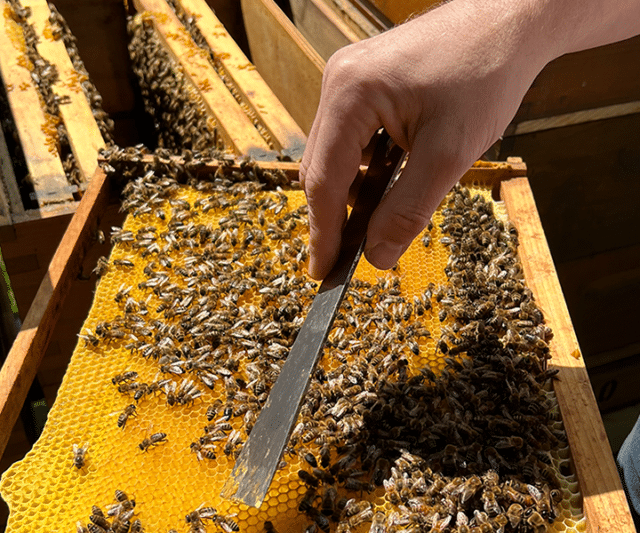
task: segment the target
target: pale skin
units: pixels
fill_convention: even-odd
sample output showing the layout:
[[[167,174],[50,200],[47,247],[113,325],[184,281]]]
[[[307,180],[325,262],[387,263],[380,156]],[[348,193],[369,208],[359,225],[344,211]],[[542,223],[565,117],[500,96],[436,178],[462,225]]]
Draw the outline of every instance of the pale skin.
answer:
[[[310,275],[317,280],[326,277],[337,256],[347,203],[353,201],[358,184],[354,182],[363,152],[375,132],[383,125],[396,143],[409,153],[409,159],[400,179],[374,212],[367,231],[366,259],[379,269],[391,268],[429,221],[440,201],[471,165],[502,135],[536,76],[548,62],[564,54],[626,39],[640,33],[640,0],[459,0],[452,0],[385,33],[341,49],[329,59],[324,73],[321,99],[302,161],[300,178],[308,199],[310,222]]]

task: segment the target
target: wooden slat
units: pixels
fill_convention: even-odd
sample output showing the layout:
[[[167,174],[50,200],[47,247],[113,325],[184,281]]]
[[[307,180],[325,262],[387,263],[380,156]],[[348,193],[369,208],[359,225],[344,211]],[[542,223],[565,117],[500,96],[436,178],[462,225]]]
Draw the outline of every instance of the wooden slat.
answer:
[[[0,207],[2,214],[0,217],[0,226],[4,226],[12,224],[11,213],[11,207],[12,201],[10,190],[17,192],[17,184],[15,174],[13,168],[11,156],[10,156],[3,130],[0,127],[0,178],[3,182],[0,185]],[[17,196],[19,209],[23,208],[21,200],[18,192]]]
[[[393,0],[370,0],[385,16],[395,24],[401,23],[415,15],[419,14],[427,9],[440,3],[440,0],[405,0],[401,1]]]
[[[51,13],[47,4],[46,0],[22,0],[22,6],[30,8],[32,13],[29,19],[40,39],[37,45],[38,53],[46,60],[56,66],[59,75],[59,79],[52,88],[53,92],[62,98],[68,99],[68,103],[59,104],[60,115],[65,125],[70,145],[81,174],[84,181],[88,181],[97,168],[97,157],[99,149],[105,144],[87,99],[80,84],[81,80],[75,70],[62,40],[54,40],[51,34],[51,27],[48,20]]]
[[[276,155],[259,133],[243,110],[217,74],[207,58],[207,53],[198,47],[171,8],[164,0],[134,0],[135,7],[141,13],[145,13],[151,19],[159,37],[176,62],[181,65],[186,77],[199,92],[207,109],[215,118],[217,125],[226,143],[239,155],[248,155],[256,159],[275,159]]]
[[[628,115],[640,113],[640,99],[622,104],[618,104],[591,109],[589,109],[558,115],[510,124],[505,131],[504,136],[528,134],[529,133],[579,124]]]
[[[521,158],[511,157],[505,162],[493,162],[477,161],[464,175],[460,180],[464,183],[469,183],[474,181],[487,182],[498,184],[505,180],[516,177],[526,176],[527,167]],[[300,162],[281,162],[259,161],[255,164],[261,169],[267,171],[279,171],[284,173],[290,181],[294,182],[298,180]],[[216,171],[222,163],[216,159],[200,163],[195,172],[202,173],[211,173]],[[153,164],[155,160],[154,155],[146,155],[142,157],[142,163]],[[170,160],[182,165],[183,159],[178,156],[170,156]],[[360,165],[360,172],[364,175],[367,169],[366,165]],[[233,165],[238,166],[238,161]]]
[[[8,439],[49,342],[54,327],[59,317],[62,305],[73,280],[78,274],[85,252],[92,240],[97,221],[106,208],[109,192],[108,181],[102,172],[98,171],[94,176],[54,256],[15,341],[0,371],[0,452],[2,454],[7,444]]]
[[[382,28],[369,19],[351,0],[324,0],[334,9],[357,35],[361,40],[379,34],[382,30]]]
[[[301,34],[273,0],[241,0],[242,9],[252,58],[262,76],[305,133],[309,133],[318,106],[325,62]]]
[[[179,0],[186,13],[194,17],[197,26],[226,72],[233,81],[246,104],[253,110],[276,144],[278,149],[293,160],[301,159],[307,137],[245,55],[204,0]]]
[[[364,37],[359,35],[350,28],[335,11],[322,0],[291,0],[290,4],[295,25],[325,61],[338,49],[360,40]]]
[[[602,533],[618,533],[635,531],[628,504],[620,482],[616,467],[576,338],[529,184],[527,178],[518,178],[501,183],[501,193],[511,222],[517,227],[520,237],[519,252],[527,282],[554,333],[550,346],[552,353],[551,365],[559,370],[558,379],[554,381],[554,387],[567,433],[573,461],[583,497],[583,507],[587,520],[587,531]]]
[[[11,11],[6,2],[2,0],[0,6],[2,13],[0,28],[0,66],[11,109],[16,125],[37,200],[40,206],[55,203],[73,201],[69,186],[52,136],[44,131],[46,121],[37,90],[32,79],[25,53],[22,29],[10,16]]]

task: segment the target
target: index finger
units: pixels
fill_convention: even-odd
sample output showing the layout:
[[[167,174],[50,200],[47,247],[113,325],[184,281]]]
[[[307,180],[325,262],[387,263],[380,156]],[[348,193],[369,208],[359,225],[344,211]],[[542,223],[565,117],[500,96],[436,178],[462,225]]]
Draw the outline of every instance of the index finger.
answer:
[[[341,235],[345,220],[350,187],[358,172],[362,154],[362,147],[369,140],[362,142],[363,128],[354,127],[354,123],[357,119],[349,118],[345,110],[323,109],[315,119],[313,137],[304,154],[301,180],[308,200],[310,229],[310,255],[309,274],[316,279],[324,278],[337,258],[340,247]],[[376,128],[371,128],[371,133],[363,133],[369,138]]]

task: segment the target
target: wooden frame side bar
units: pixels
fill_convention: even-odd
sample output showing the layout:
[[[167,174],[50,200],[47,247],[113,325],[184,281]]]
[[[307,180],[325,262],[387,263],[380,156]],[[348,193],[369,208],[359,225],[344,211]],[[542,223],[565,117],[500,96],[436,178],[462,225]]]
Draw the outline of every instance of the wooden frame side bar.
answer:
[[[273,0],[240,0],[252,59],[264,79],[304,132],[308,135],[319,103],[322,78],[325,62],[277,5]]]
[[[25,44],[21,26],[10,16],[11,10],[6,2],[2,0],[0,6],[2,12],[0,24],[0,68],[5,86],[9,103],[14,119],[37,200],[39,206],[73,201],[73,197],[59,156],[55,145],[56,141],[54,137],[55,126],[47,123],[38,92],[31,75],[31,64],[25,53]]]
[[[224,139],[234,152],[240,155],[248,155],[258,159],[276,159],[276,154],[268,145],[210,64],[205,51],[198,47],[171,8],[164,0],[134,0],[134,5],[144,18],[151,20],[159,38],[176,63],[180,65],[186,77],[201,96],[207,110],[214,117]]]
[[[94,176],[59,245],[19,332],[0,371],[0,454],[4,452],[10,435],[45,352],[61,311],[62,305],[73,280],[79,273],[85,253],[92,241],[97,222],[106,209],[109,195],[109,183],[104,173],[98,171]]]
[[[290,2],[294,22],[304,37],[310,42],[325,61],[338,49],[361,40],[364,36],[358,34],[326,3],[321,0],[294,0]]]
[[[205,0],[180,0],[181,6],[188,15],[194,17],[196,25],[215,54],[216,59],[222,66],[235,85],[245,103],[251,108],[277,145],[278,149],[293,160],[300,160],[306,143],[306,136],[264,80],[209,7]]]
[[[554,333],[550,346],[552,352],[551,367],[559,369],[558,379],[554,381],[554,387],[567,433],[573,462],[580,486],[587,523],[587,531],[594,533],[624,533],[635,532],[634,525],[592,389],[587,372],[542,227],[527,178],[516,178],[501,183],[501,194],[510,220],[518,229],[520,241],[519,252],[526,280]]]
[[[59,78],[53,87],[54,93],[68,101],[59,104],[60,114],[67,131],[70,145],[83,179],[86,182],[93,176],[97,168],[98,152],[105,144],[88,101],[83,92],[78,75],[73,65],[62,40],[55,40],[51,35],[49,20],[51,12],[45,0],[22,0],[23,6],[31,9],[32,14],[30,20],[40,38],[37,48],[40,55],[46,60],[55,65],[58,71]]]

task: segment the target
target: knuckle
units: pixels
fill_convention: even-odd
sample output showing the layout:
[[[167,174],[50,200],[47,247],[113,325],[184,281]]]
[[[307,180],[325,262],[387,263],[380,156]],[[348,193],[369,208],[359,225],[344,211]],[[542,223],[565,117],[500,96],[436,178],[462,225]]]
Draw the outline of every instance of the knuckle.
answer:
[[[367,73],[367,63],[359,59],[360,55],[351,45],[338,50],[329,58],[323,74],[323,84],[334,90],[349,87],[350,90],[365,85],[368,78]]]

